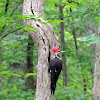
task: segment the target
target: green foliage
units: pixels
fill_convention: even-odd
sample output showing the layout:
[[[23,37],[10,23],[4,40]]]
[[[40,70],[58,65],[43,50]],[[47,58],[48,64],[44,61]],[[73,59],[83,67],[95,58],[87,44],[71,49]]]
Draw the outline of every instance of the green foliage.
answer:
[[[47,22],[52,24],[59,38],[60,38],[59,29],[60,31],[60,23],[64,21],[64,36],[66,44],[65,50],[68,51],[64,54],[66,54],[67,62],[66,60],[67,68],[67,77],[68,75],[67,83],[67,87],[63,86],[63,81],[62,74],[57,82],[57,86],[54,98],[54,100],[93,100],[92,90],[93,82],[93,73],[90,71],[93,70],[94,66],[93,62],[91,62],[91,58],[94,58],[95,52],[96,51],[91,50],[90,45],[95,43],[100,42],[96,34],[97,32],[98,23],[100,20],[100,9],[99,0],[71,0],[71,3],[66,0],[62,0],[62,2],[59,2],[59,0],[45,0],[45,14],[46,18],[43,19]],[[0,0],[0,40],[2,36],[2,40],[2,52],[2,57],[0,54],[0,60],[2,60],[2,66],[0,66],[1,74],[3,75],[2,84],[2,91],[0,91],[0,100],[33,100],[35,92],[35,89],[33,90],[30,89],[28,91],[26,85],[26,78],[30,76],[39,75],[35,73],[36,68],[38,55],[37,52],[37,48],[34,44],[34,50],[30,50],[33,51],[33,67],[34,65],[33,71],[34,73],[25,73],[26,69],[25,69],[27,54],[27,46],[28,42],[30,42],[28,39],[28,33],[25,31],[32,30],[30,31],[35,31],[36,29],[30,26],[24,27],[23,20],[30,20],[41,21],[41,19],[42,15],[41,15],[36,18],[36,16],[34,15],[26,16],[22,16],[22,6],[20,5],[19,4],[18,8],[14,11],[15,8],[21,0],[9,0],[9,4],[7,13],[5,10],[6,0]],[[63,5],[63,20],[59,20],[59,5]],[[75,44],[75,42],[72,33],[74,29],[75,31],[78,49],[76,49]],[[89,25],[94,28],[93,29],[94,33],[90,36],[89,30]],[[14,67],[14,64],[17,65],[17,68]],[[86,91],[83,90],[86,88]],[[48,23],[44,23],[42,24],[46,24]]]
[[[34,76],[39,74],[33,73],[27,73],[25,76],[25,78],[29,77],[30,76]]]
[[[97,32],[98,23],[100,18],[99,17],[99,12],[100,8],[98,0],[74,0],[70,1],[62,0],[63,1],[59,3],[59,1],[55,0],[54,1],[56,2],[52,2],[48,1],[50,5],[46,4],[45,9],[46,17],[50,19],[59,19],[59,10],[58,7],[60,6],[55,4],[59,4],[63,6],[64,29],[66,45],[65,49],[67,52],[66,51],[67,62],[66,60],[67,68],[67,78],[68,76],[67,83],[67,87],[64,87],[63,84],[63,79],[61,76],[57,84],[56,92],[55,93],[54,100],[93,100],[92,89],[93,83],[92,85],[93,79],[93,73],[90,71],[93,70],[94,66],[93,62],[90,60],[95,58],[95,51],[90,48],[90,45],[95,43],[100,42],[96,34]],[[58,36],[60,37],[59,33],[60,25],[59,26],[60,22],[59,20],[58,23],[52,23],[53,26]],[[75,44],[75,42],[73,36],[73,29],[75,32],[77,43],[78,49],[76,49]],[[96,31],[91,34],[90,34],[89,31]],[[92,26],[93,30],[91,28]],[[86,89],[86,91],[83,90]],[[90,25],[90,29],[89,27]]]
[[[24,27],[25,32],[26,31],[31,30],[32,31],[37,30],[31,26],[26,26],[28,27]]]
[[[93,35],[85,37],[82,37],[80,40],[80,42],[85,41],[90,43],[88,44],[93,44],[99,42],[100,42],[99,38],[97,36],[96,37],[94,33]]]
[[[8,78],[3,78],[5,79],[5,83],[2,88],[2,91],[0,93],[0,99],[3,100],[12,100],[10,99],[15,100],[20,100],[18,99],[22,100],[26,100],[24,99],[31,100],[35,97],[34,96],[33,93],[36,91],[32,90],[31,89],[26,91],[25,88],[26,90],[26,86],[23,84],[25,83],[24,80],[20,79],[18,79],[15,77],[11,78],[10,76],[8,79],[8,83],[6,83],[7,79]]]

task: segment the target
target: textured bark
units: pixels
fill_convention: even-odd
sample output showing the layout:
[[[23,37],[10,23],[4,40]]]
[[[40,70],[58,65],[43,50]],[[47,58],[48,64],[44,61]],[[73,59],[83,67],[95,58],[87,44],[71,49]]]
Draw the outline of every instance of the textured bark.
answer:
[[[66,55],[64,55],[66,54],[62,55],[62,59],[63,65],[62,69],[63,71],[63,85],[66,86],[67,86],[67,72],[66,59]],[[60,36],[61,42],[62,50],[66,50],[66,44],[64,38],[64,22],[61,22],[60,25]],[[59,10],[60,16],[60,20],[63,20],[63,6],[59,5]]]
[[[27,48],[27,64],[26,68],[27,66],[26,70],[27,68],[26,73],[33,73],[33,53],[34,43],[31,37],[32,36],[29,36]],[[36,85],[35,80],[36,79],[32,76],[29,76],[27,79],[26,84],[27,82],[27,89],[34,89]]]
[[[53,100],[53,96],[51,96],[50,85],[51,81],[50,83],[50,73],[48,72],[49,64],[50,56],[52,57],[55,55],[53,54],[51,49],[54,47],[59,48],[59,42],[57,37],[52,26],[49,23],[45,25],[41,22],[47,23],[43,20],[44,16],[44,0],[24,0],[23,7],[23,16],[27,15],[31,15],[35,14],[36,16],[43,15],[40,19],[41,19],[41,21],[29,20],[24,21],[25,26],[31,26],[37,29],[35,30],[37,31],[34,31],[28,30],[29,33],[32,38],[35,42],[38,50],[38,58],[37,73],[40,75],[37,75],[37,79],[36,90],[35,99],[33,100],[51,100],[51,97]]]
[[[94,75],[94,84],[93,89],[92,92],[93,90],[94,100],[100,100],[100,43],[96,43],[96,51],[95,62]],[[100,38],[100,22],[99,23],[98,34],[99,40]]]

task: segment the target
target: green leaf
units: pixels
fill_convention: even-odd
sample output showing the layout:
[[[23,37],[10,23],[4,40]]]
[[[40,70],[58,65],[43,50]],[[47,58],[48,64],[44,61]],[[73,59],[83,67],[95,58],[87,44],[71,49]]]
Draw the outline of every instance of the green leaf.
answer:
[[[7,74],[11,72],[7,71],[1,71],[0,73],[3,74]]]
[[[37,15],[35,15],[30,15],[30,17],[33,17]]]
[[[17,90],[17,87],[15,86],[12,88],[15,90]]]
[[[45,21],[48,21],[47,18],[44,18]]]
[[[81,73],[84,74],[86,74],[86,70],[87,72],[88,67],[87,67],[83,69]]]
[[[32,73],[28,73],[25,75],[25,79],[26,78],[30,76],[33,76],[38,75],[40,74]]]
[[[83,14],[89,9],[84,5],[79,5],[79,10],[78,8],[79,14]]]
[[[93,40],[89,42],[89,44],[93,44],[99,42],[98,38],[97,40]]]
[[[65,1],[66,2],[62,2],[61,5],[66,5],[69,9],[71,7],[76,8],[77,6],[78,5],[74,3],[70,3]]]
[[[12,48],[18,47],[22,44],[17,43],[15,44],[10,48]]]
[[[32,31],[37,30],[31,26],[26,26],[28,27],[24,27],[25,32],[26,31],[31,30]]]
[[[60,22],[58,23],[63,22],[65,21],[63,20],[59,20],[53,19],[55,20],[50,19],[47,21],[52,22]]]
[[[42,17],[42,15],[40,15],[36,18],[38,18]]]
[[[88,44],[92,44],[98,42],[99,42],[99,40],[97,36],[96,37],[94,33],[93,35],[86,37],[80,38],[80,42],[84,41],[85,43],[86,41],[90,43]]]

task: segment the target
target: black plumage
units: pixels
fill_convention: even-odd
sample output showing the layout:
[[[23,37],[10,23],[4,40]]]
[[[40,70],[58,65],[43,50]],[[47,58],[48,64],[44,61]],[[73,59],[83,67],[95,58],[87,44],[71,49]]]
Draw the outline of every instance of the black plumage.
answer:
[[[51,94],[55,95],[54,94],[56,86],[56,83],[61,72],[62,68],[62,61],[57,57],[56,57],[50,60],[50,65],[51,79]]]

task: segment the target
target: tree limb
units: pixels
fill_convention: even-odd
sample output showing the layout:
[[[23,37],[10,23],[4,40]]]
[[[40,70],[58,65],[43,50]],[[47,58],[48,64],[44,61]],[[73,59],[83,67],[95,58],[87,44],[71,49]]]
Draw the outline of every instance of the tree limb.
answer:
[[[15,32],[23,28],[19,28],[15,30],[13,30],[13,31],[8,33],[4,35],[4,34],[0,37],[0,41],[4,38],[10,34]]]
[[[23,1],[24,0],[20,1],[16,7],[9,16],[9,17],[12,16],[12,15],[16,10],[18,7]]]

